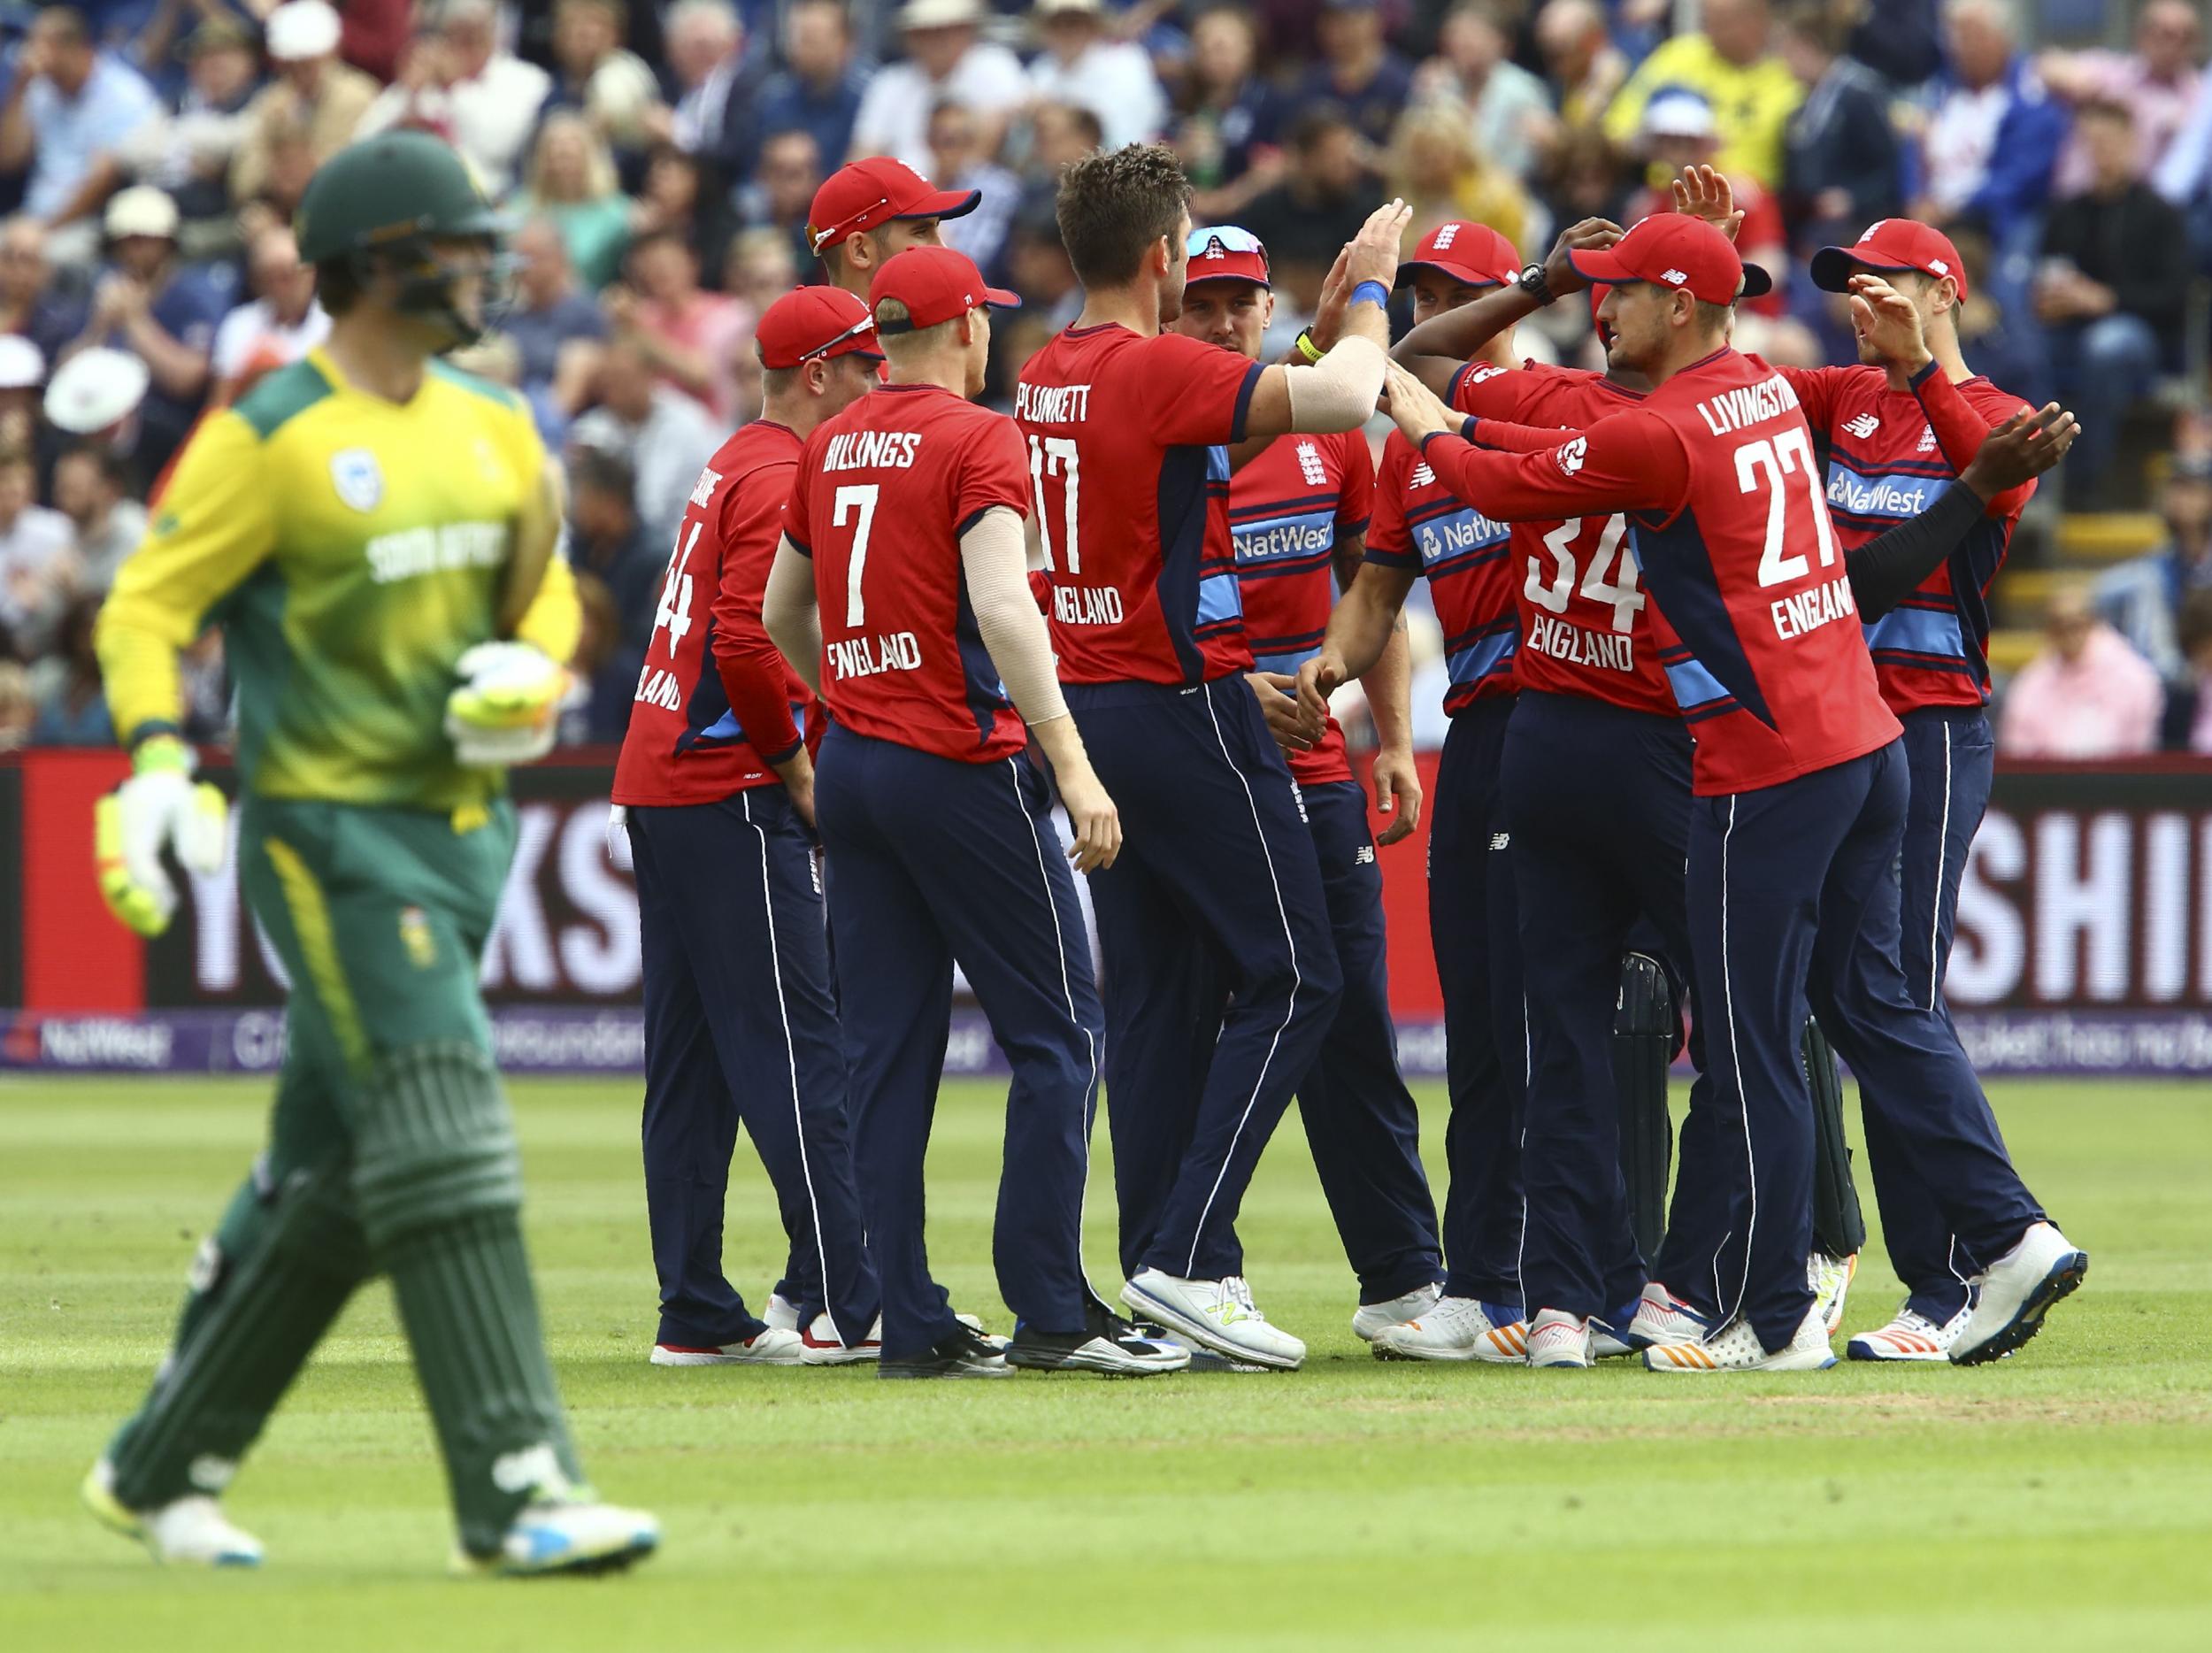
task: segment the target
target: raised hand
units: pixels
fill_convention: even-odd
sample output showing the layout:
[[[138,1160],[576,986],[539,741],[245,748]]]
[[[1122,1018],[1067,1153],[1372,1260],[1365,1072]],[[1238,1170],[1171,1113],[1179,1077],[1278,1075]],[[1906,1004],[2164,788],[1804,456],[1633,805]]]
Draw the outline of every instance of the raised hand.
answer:
[[[1462,419],[1437,396],[1416,376],[1394,362],[1386,366],[1386,388],[1389,412],[1409,441],[1417,445],[1425,436],[1438,432],[1457,430]]]
[[[2021,410],[1990,433],[1960,479],[1986,503],[2042,474],[2062,459],[2079,432],[2074,415],[2053,403],[2036,411]]]
[[[1389,288],[1395,282],[1404,230],[1412,211],[1401,199],[1394,198],[1371,214],[1347,250],[1347,273],[1352,288],[1370,280]]]
[[[1727,178],[1708,164],[1686,166],[1671,185],[1677,211],[1712,223],[1733,242],[1740,227],[1744,215],[1734,204],[1732,188]]]
[[[1863,273],[1849,278],[1850,303],[1855,329],[1882,358],[1909,373],[1916,372],[1930,360],[1918,311],[1909,299],[1878,276]]]
[[[1584,290],[1588,283],[1572,266],[1570,256],[1576,251],[1600,250],[1612,246],[1624,233],[1620,226],[1609,219],[1593,217],[1569,227],[1560,234],[1545,262],[1545,281],[1553,295],[1561,296]]]
[[[1333,347],[1339,338],[1353,282],[1348,275],[1352,244],[1348,242],[1340,251],[1322,287],[1315,317],[1309,331],[1315,347],[1325,352]]]

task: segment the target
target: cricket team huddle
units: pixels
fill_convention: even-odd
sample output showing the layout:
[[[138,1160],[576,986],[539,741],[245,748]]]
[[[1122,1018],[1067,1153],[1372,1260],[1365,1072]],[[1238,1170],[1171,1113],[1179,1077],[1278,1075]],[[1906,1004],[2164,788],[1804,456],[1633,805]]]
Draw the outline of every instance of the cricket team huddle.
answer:
[[[1940,996],[1962,865],[1990,787],[1986,591],[2028,497],[2078,427],[1970,374],[1954,324],[1968,277],[1942,233],[1893,218],[1812,258],[1813,283],[1849,298],[1858,363],[1780,369],[1732,347],[1734,305],[1771,281],[1740,258],[1726,180],[1687,167],[1668,213],[1574,224],[1537,260],[1479,223],[1446,221],[1403,254],[1408,209],[1387,202],[1343,249],[1286,359],[1262,359],[1274,307],[1267,247],[1236,225],[1193,226],[1190,184],[1171,150],[1134,143],[1068,165],[1056,212],[1083,308],[1020,369],[1010,416],[979,406],[1002,292],[939,233],[979,199],[868,158],[823,183],[807,231],[828,281],[787,292],[758,321],[764,405],[702,471],[676,534],[615,780],[608,849],[638,884],[647,1061],[642,1140],[662,1365],[872,1364],[884,1379],[1294,1371],[1307,1345],[1257,1306],[1235,1226],[1244,1192],[1294,1096],[1358,1291],[1352,1329],[1381,1358],[1579,1369],[1612,1356],[1686,1375],[1826,1368],[1863,1239],[1832,1047],[1854,1074],[1886,1242],[1909,1297],[1851,1358],[1981,1364],[2021,1349],[2088,1266],[2015,1168]],[[219,1495],[315,1343],[361,1280],[389,1276],[448,1465],[464,1568],[513,1574],[626,1566],[658,1543],[653,1518],[599,1501],[568,1437],[520,1238],[518,1163],[475,975],[515,832],[503,770],[549,750],[580,622],[559,539],[561,488],[520,400],[438,359],[482,333],[502,225],[441,142],[404,131],[360,142],[325,164],[297,219],[333,332],[196,434],[101,618],[97,647],[134,775],[100,809],[102,886],[120,919],[151,934],[175,905],[162,857],[219,864],[227,813],[177,734],[176,651],[220,622],[240,688],[239,878],[292,983],[271,1143],[196,1261],[173,1353],[85,1484],[94,1512],[172,1562],[257,1564]],[[957,1311],[926,1253],[925,1164],[959,969],[1012,1071],[992,1253],[1010,1336]],[[1394,1050],[1378,862],[1424,815],[1450,1099],[1440,1210]],[[757,1316],[723,1272],[723,1201],[741,1122],[770,1174],[790,1252]],[[1423,579],[1446,638],[1449,734],[1428,788],[1413,763],[1404,603]],[[1102,1085],[1122,1286],[1110,1303],[1083,1268],[1084,1191]],[[1514,325],[1555,302],[1592,307],[1603,371],[1520,361]],[[1371,808],[1330,703],[1356,679],[1376,727]],[[1667,1118],[1667,1070],[1684,1045],[1695,1078],[1678,1141]]]

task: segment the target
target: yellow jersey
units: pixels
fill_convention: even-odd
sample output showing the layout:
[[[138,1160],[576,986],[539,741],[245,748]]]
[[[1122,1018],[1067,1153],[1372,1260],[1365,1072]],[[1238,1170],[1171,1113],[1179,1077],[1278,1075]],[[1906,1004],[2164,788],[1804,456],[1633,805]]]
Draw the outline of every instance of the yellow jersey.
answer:
[[[483,803],[501,788],[501,773],[459,766],[442,725],[460,655],[495,635],[513,562],[543,559],[544,575],[514,632],[565,664],[581,627],[573,580],[560,557],[541,555],[558,529],[559,490],[526,405],[518,396],[433,360],[413,397],[401,404],[352,387],[323,350],[265,378],[236,404],[204,420],[181,457],[141,547],[123,564],[99,619],[96,640],[114,725],[127,742],[180,718],[176,655],[211,623],[221,626],[238,704],[238,763],[242,786],[263,796],[450,810]]]
[[[1721,56],[1701,32],[1678,35],[1659,45],[1637,68],[1608,107],[1603,122],[1604,135],[1619,149],[1633,150],[1647,103],[1661,92],[1680,88],[1701,95],[1712,109],[1718,144],[1711,164],[1724,174],[1748,174],[1771,192],[1781,187],[1786,125],[1805,97],[1802,86],[1780,58],[1770,54],[1745,67]]]

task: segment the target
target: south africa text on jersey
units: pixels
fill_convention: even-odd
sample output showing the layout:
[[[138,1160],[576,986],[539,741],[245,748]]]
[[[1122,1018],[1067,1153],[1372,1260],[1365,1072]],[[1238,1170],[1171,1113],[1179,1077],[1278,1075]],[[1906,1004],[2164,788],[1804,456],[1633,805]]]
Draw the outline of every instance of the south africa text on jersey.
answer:
[[[379,585],[438,572],[500,566],[508,554],[510,525],[502,522],[466,521],[418,527],[377,536],[365,547],[373,580]]]

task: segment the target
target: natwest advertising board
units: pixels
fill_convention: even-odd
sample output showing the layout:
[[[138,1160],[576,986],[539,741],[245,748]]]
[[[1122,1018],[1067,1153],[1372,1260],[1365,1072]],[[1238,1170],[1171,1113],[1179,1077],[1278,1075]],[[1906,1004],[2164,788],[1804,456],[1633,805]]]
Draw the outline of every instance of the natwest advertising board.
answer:
[[[1970,1053],[1986,1072],[2212,1073],[2212,765],[2154,763],[2124,767],[2014,767],[2001,773],[1993,803],[1965,868],[1948,996]],[[281,1054],[281,966],[243,911],[231,869],[189,881],[177,923],[154,944],[142,945],[105,916],[91,876],[90,803],[122,773],[113,754],[36,753],[0,765],[0,888],[21,919],[0,926],[0,1066],[207,1071],[266,1068]],[[605,854],[608,767],[595,756],[556,761],[516,773],[518,847],[483,973],[508,1065],[518,1071],[635,1071],[641,1050],[637,918],[632,883]],[[1425,833],[1379,852],[1389,911],[1393,995],[1409,1071],[1441,1072],[1440,1000],[1428,950]],[[992,1067],[997,1057],[979,1019],[967,1019],[955,1037],[955,1071]],[[229,774],[212,764],[207,773],[227,788]]]

